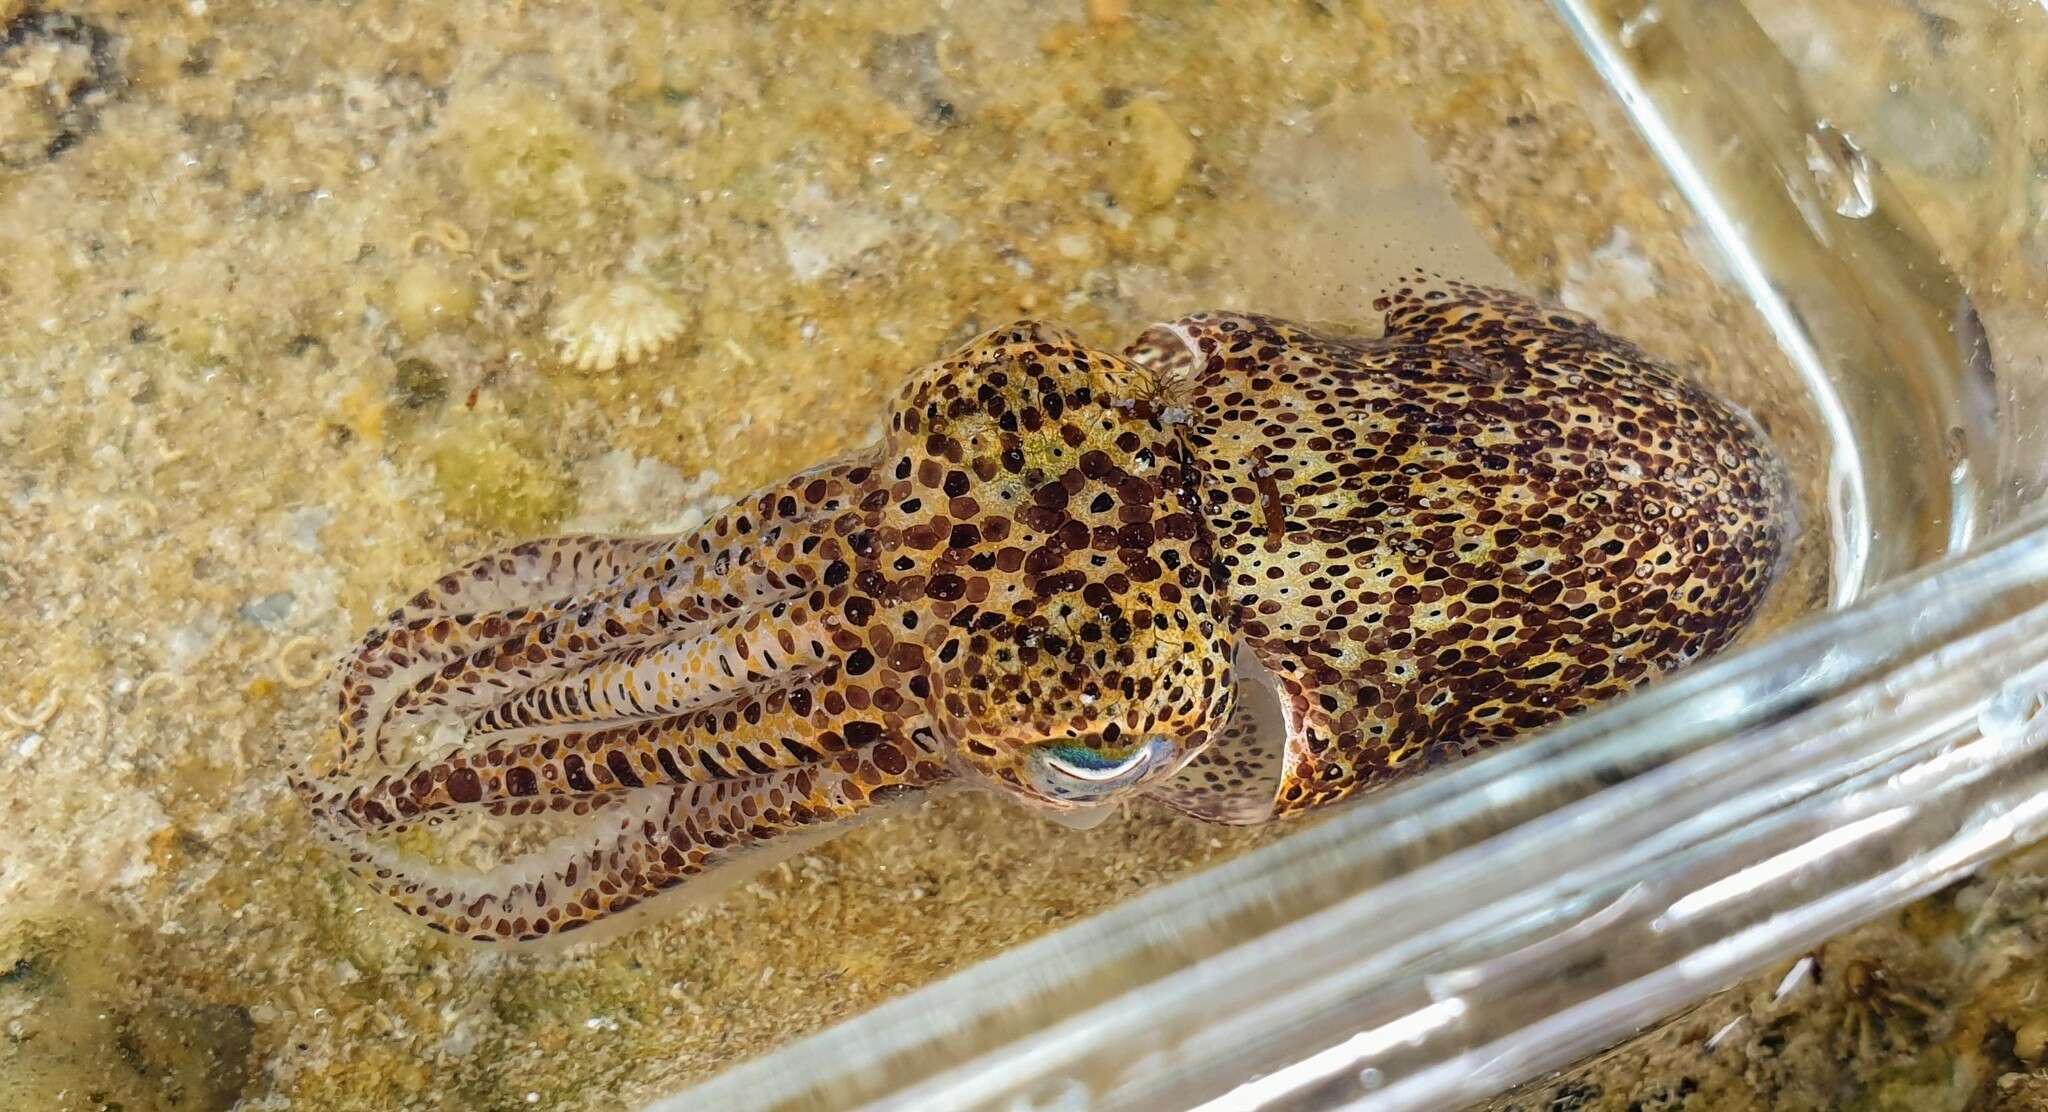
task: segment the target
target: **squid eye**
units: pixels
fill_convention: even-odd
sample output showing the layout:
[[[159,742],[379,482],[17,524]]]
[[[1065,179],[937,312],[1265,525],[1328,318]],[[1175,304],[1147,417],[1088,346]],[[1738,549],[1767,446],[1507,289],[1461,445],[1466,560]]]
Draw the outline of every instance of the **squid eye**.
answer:
[[[1103,781],[1116,779],[1149,759],[1149,751],[1143,747],[1121,750],[1101,750],[1078,746],[1055,745],[1043,748],[1044,760],[1051,767],[1069,776],[1086,781]]]
[[[1153,764],[1171,744],[1162,739],[1154,739],[1143,744],[1112,749],[1102,749],[1076,745],[1050,744],[1039,747],[1039,753],[1047,767],[1069,778],[1092,784],[1105,784],[1133,779]]]

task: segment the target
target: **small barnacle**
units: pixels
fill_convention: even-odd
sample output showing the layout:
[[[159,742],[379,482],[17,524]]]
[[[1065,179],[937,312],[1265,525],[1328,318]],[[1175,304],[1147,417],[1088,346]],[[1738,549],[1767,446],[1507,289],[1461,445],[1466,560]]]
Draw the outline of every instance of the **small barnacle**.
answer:
[[[617,280],[558,304],[547,334],[558,346],[561,363],[583,371],[606,370],[647,359],[681,334],[685,324],[683,312],[671,297],[637,280]]]

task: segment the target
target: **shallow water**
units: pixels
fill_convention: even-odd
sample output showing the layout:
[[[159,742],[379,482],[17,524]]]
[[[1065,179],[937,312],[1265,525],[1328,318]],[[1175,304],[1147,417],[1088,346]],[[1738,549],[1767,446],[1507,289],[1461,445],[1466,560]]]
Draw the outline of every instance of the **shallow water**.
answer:
[[[1101,345],[1200,306],[1356,321],[1384,279],[1417,266],[1518,286],[1587,312],[1743,404],[1770,427],[1814,506],[1823,452],[1798,388],[1736,290],[1700,262],[1698,230],[1544,7],[1302,3],[1267,11],[1161,3],[583,3],[63,5],[64,20],[1,0],[0,179],[0,667],[0,773],[0,1005],[15,1037],[0,1047],[0,1104],[69,1107],[613,1107],[674,1087],[1282,832],[1225,830],[1137,811],[1089,832],[1068,831],[983,795],[955,795],[787,862],[715,903],[561,957],[506,956],[447,941],[390,912],[315,844],[280,775],[326,725],[320,669],[397,600],[459,560],[534,532],[679,529],[746,490],[865,441],[900,378],[963,338],[1020,315],[1059,319]],[[606,372],[565,367],[549,328],[573,326],[572,300],[630,279],[669,300],[681,334],[652,358]],[[1773,603],[1776,623],[1825,599],[1825,556],[1812,529]]]

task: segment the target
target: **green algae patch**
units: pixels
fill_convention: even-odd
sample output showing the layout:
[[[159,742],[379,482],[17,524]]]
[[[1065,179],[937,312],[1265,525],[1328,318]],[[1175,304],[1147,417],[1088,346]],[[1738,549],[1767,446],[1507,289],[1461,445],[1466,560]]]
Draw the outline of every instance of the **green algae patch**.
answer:
[[[447,399],[449,386],[447,373],[431,360],[410,355],[397,361],[391,393],[399,405],[406,411],[421,411],[436,408]]]
[[[1198,151],[1185,126],[1175,120],[1164,105],[1154,98],[1139,98],[1123,109],[1121,138],[1111,159],[1111,187],[1118,197],[1128,201],[1139,211],[1156,210],[1169,204],[1185,180]]]
[[[1959,1112],[1970,1107],[1982,1090],[1983,1078],[1976,1076],[1967,1063],[1940,1046],[1930,1048],[1879,1074],[1858,1098],[1844,1105],[1849,1112]]]
[[[535,441],[509,421],[492,416],[468,415],[454,422],[434,439],[427,455],[435,470],[435,483],[448,513],[468,524],[503,534],[523,535],[543,532],[562,520],[574,505],[574,485],[559,469],[549,466]]]
[[[553,98],[538,89],[519,88],[482,93],[459,102],[451,111],[450,132],[462,160],[460,174],[470,196],[485,205],[497,219],[510,222],[529,222],[551,230],[572,225],[585,213],[609,211],[626,198],[628,181],[607,161],[594,135],[577,123]]]
[[[191,1000],[142,978],[134,951],[96,913],[84,908],[46,909],[0,921],[0,1087],[0,1107],[162,1109],[171,1112],[221,1110],[233,1107],[249,1080],[248,1060],[255,1027],[246,1008]]]

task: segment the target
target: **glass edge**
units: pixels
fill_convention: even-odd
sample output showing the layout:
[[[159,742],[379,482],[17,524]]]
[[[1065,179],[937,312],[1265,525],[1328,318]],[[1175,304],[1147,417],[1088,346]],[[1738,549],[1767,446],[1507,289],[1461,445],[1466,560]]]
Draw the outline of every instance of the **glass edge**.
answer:
[[[1915,661],[1950,661],[1944,653],[1995,630],[2041,620],[2027,608],[2048,597],[2048,510],[2031,514],[1988,540],[1980,551],[1944,562],[1886,588],[1853,607],[1811,618],[1770,641],[1698,667],[1662,685],[1346,810],[1322,823],[1026,944],[646,1106],[653,1112],[709,1107],[734,1108],[973,1106],[958,1084],[975,1073],[1009,1076],[1049,1057],[1043,1053],[1059,1027],[1121,1004],[1120,1026],[1148,1010],[1142,999],[1169,973],[1122,989],[1072,1011],[992,1026],[986,1044],[961,1054],[960,1036],[1071,982],[1085,982],[1190,930],[1205,931],[1237,907],[1285,900],[1284,889],[1338,869],[1393,822],[1428,823],[1431,800],[1453,797],[1585,748],[1718,719],[1720,691],[1762,674],[1811,675],[1813,663],[1839,647],[1852,659],[1827,679],[1838,692]],[[1827,705],[1794,682],[1766,699],[1791,712]],[[1327,900],[1306,913],[1222,948],[1238,955],[1330,906]],[[1095,1051],[1113,1054],[1115,1041],[1098,1022],[1087,1026],[1109,1040]],[[1881,734],[1889,724],[1870,721],[1864,732]]]

